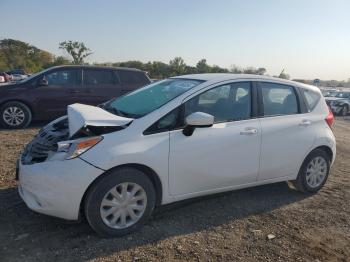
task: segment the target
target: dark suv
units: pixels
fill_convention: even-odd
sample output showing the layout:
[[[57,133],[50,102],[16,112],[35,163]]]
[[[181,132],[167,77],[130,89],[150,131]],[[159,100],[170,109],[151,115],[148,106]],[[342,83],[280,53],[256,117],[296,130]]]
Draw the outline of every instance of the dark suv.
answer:
[[[33,120],[50,120],[66,114],[67,105],[79,102],[85,104],[96,105],[134,90],[151,82],[146,73],[140,70],[127,68],[101,67],[93,66],[60,66],[50,68],[39,73],[32,75],[19,83],[0,86],[0,122],[3,127],[12,128],[22,128],[26,126]]]

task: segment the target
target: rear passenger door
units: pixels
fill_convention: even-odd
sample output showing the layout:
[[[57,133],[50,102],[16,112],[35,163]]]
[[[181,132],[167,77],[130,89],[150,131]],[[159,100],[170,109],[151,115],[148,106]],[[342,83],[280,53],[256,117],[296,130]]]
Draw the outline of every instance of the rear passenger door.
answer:
[[[134,90],[149,84],[150,82],[149,78],[146,76],[144,72],[135,70],[136,71],[124,69],[119,69],[118,72],[119,78],[121,82],[121,95],[128,93]]]
[[[97,105],[101,103],[105,102],[115,97],[120,96],[121,92],[121,86],[115,70],[111,69],[86,68],[85,68],[83,70],[83,86],[85,90],[84,103],[92,105]]]
[[[303,111],[301,101],[298,90],[293,86],[276,83],[266,82],[260,82],[259,87],[262,116],[260,119],[262,132],[261,151],[260,163],[259,180],[264,180],[290,176],[297,174],[305,155],[309,150],[314,142],[315,136],[311,128],[312,122],[308,113]]]

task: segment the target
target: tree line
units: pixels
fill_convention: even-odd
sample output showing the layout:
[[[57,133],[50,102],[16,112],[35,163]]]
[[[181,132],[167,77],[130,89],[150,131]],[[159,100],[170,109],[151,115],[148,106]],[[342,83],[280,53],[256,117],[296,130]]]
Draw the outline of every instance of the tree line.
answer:
[[[0,41],[0,71],[7,71],[18,68],[23,69],[28,73],[35,73],[52,66],[74,64],[85,64],[84,59],[93,53],[83,42],[71,41],[64,41],[59,44],[59,48],[65,51],[71,57],[60,56],[56,56],[51,53],[24,42],[13,39],[4,39]],[[137,61],[130,61],[110,63],[94,63],[94,65],[107,66],[136,68],[147,72],[151,78],[157,79],[161,79],[177,75],[200,73],[228,73],[265,75],[267,72],[265,68],[261,67],[260,68],[250,67],[242,68],[238,66],[234,65],[229,68],[224,68],[217,65],[209,65],[204,58],[198,61],[195,66],[187,65],[182,57],[176,57],[167,63],[156,61],[145,62]],[[337,81],[335,80],[325,81],[319,80],[320,86],[337,86],[350,87],[350,79],[347,81]],[[291,77],[282,70],[281,74],[274,76],[281,78],[288,79]],[[297,81],[314,84],[313,80],[302,80]]]
[[[29,73],[35,73],[40,71],[46,68],[51,67],[56,65],[69,64],[70,60],[62,56],[55,56],[49,52],[38,48],[34,46],[24,42],[18,40],[10,39],[4,39],[0,41],[0,71],[8,71],[14,69],[23,69]]]
[[[7,71],[19,68],[23,69],[29,73],[34,73],[53,66],[71,64],[84,64],[84,59],[92,54],[91,50],[85,46],[83,42],[70,41],[66,41],[59,43],[59,48],[65,50],[72,58],[68,58],[63,56],[56,56],[51,53],[24,42],[13,39],[4,39],[0,41],[0,71]],[[246,68],[241,68],[237,66],[233,66],[229,69],[220,67],[216,65],[209,65],[206,59],[202,59],[194,66],[187,65],[181,57],[176,57],[167,63],[155,61],[144,63],[140,61],[131,61],[111,63],[94,63],[94,65],[136,68],[147,72],[151,78],[160,79],[177,75],[200,73],[241,73],[262,75],[266,73],[266,69],[250,67]]]
[[[131,61],[111,63],[95,63],[95,65],[107,66],[120,67],[125,67],[136,68],[147,72],[151,78],[160,79],[178,75],[190,74],[201,73],[237,73],[254,74],[263,75],[267,72],[265,68],[253,68],[255,67],[241,68],[233,65],[230,69],[220,67],[216,65],[209,65],[206,59],[199,60],[195,66],[187,65],[181,57],[176,57],[167,63],[156,61],[144,63],[140,61]]]

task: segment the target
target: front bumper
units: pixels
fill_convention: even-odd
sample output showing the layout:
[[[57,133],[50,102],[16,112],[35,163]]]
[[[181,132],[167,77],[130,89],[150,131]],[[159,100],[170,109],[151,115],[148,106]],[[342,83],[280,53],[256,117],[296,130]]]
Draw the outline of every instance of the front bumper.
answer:
[[[104,171],[93,166],[78,158],[62,161],[49,161],[27,165],[23,165],[20,160],[18,163],[18,173],[19,183],[18,190],[21,197],[29,208],[37,212],[65,219],[70,220],[77,220],[79,217],[80,204],[84,194],[90,184]]]

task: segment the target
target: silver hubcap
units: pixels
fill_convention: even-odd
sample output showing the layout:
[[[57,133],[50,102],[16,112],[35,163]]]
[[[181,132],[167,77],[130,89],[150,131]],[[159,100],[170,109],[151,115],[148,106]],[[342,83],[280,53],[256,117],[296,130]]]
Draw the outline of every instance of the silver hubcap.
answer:
[[[316,188],[322,184],[327,174],[327,164],[326,160],[322,157],[314,157],[310,162],[307,167],[306,174],[306,181],[308,185],[312,188]]]
[[[5,122],[7,124],[11,126],[17,126],[21,124],[22,124],[25,119],[25,115],[22,109],[18,107],[14,106],[12,106],[7,108],[6,108],[3,113],[3,119]]]
[[[101,217],[104,223],[108,226],[115,229],[121,229],[129,227],[136,223],[142,216],[146,208],[147,204],[147,196],[145,190],[139,185],[134,183],[128,182],[123,183],[119,184],[108,191],[104,197],[101,203],[100,212]]]

